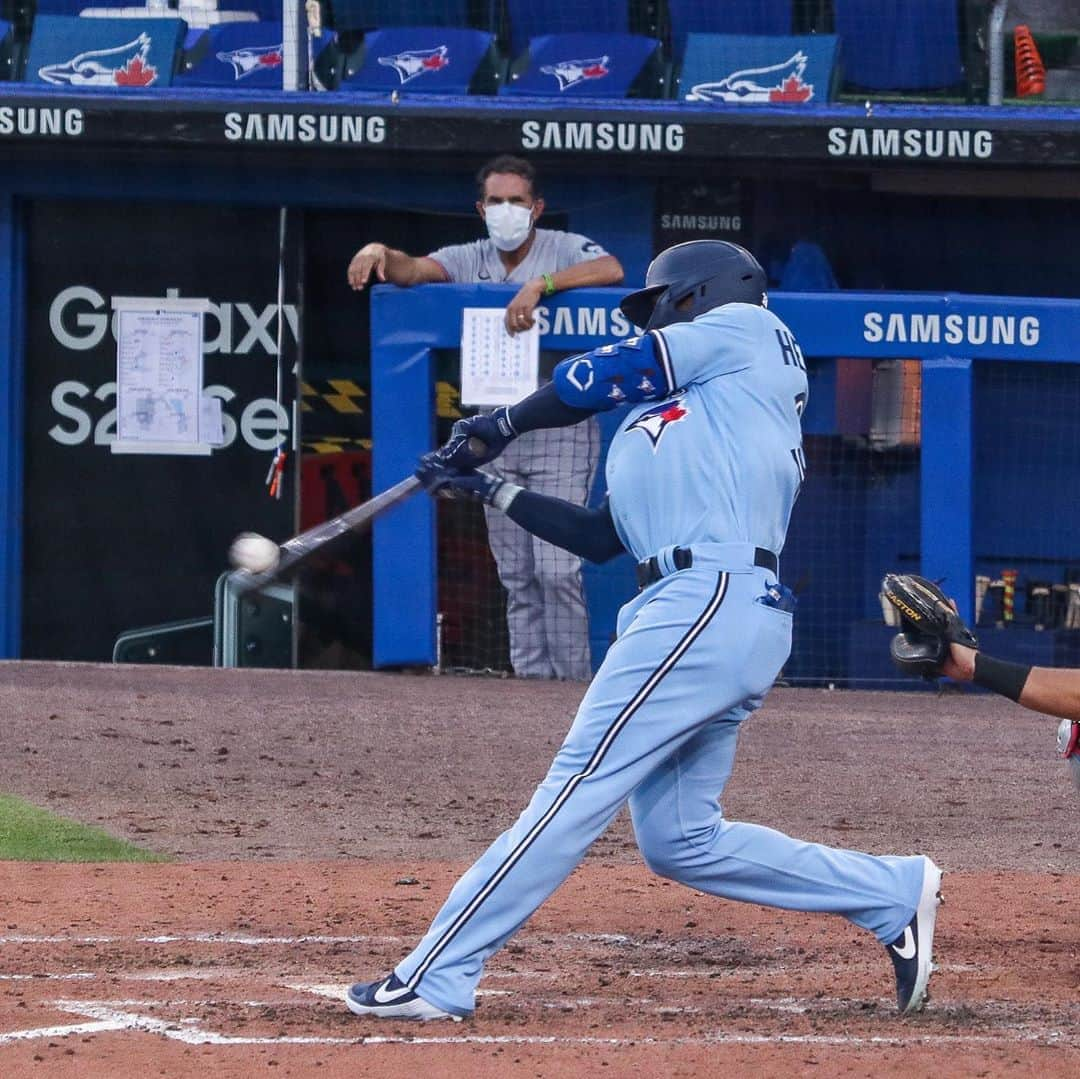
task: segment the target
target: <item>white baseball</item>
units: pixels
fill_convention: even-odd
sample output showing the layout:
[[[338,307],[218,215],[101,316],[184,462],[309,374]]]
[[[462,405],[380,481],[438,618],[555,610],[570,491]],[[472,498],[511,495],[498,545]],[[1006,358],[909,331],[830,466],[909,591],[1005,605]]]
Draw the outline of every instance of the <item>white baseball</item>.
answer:
[[[236,537],[229,549],[229,559],[232,567],[254,573],[262,573],[272,570],[278,563],[280,556],[279,546],[269,538],[252,532],[245,532]]]

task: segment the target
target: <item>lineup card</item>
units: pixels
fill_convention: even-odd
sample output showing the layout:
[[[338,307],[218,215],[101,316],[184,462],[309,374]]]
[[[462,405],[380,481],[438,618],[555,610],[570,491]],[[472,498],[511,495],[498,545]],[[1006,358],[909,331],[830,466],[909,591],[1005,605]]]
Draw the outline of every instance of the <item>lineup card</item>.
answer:
[[[505,328],[505,310],[501,308],[464,308],[461,342],[461,403],[468,406],[494,406],[512,403],[533,392],[538,387],[539,353],[539,327],[535,322],[531,329],[512,335]]]
[[[117,408],[115,452],[142,453],[209,453],[213,435],[220,426],[220,410],[203,398],[203,316],[207,301],[132,297],[115,298],[117,365]]]

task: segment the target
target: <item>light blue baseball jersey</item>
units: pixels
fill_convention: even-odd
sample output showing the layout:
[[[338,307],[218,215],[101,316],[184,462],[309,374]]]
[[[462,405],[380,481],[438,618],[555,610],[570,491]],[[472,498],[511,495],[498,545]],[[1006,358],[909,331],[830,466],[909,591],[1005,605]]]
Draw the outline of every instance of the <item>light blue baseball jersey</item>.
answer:
[[[691,546],[704,542],[742,542],[780,554],[792,508],[805,472],[800,419],[809,392],[804,358],[790,330],[771,311],[754,305],[732,302],[694,319],[655,331],[658,357],[675,392],[662,401],[635,405],[627,411],[610,446],[606,476],[612,515],[622,543],[640,561],[669,545]]]
[[[776,573],[717,544],[754,545],[779,553],[804,469],[799,423],[808,388],[804,360],[790,331],[774,315],[756,306],[729,304],[656,333],[657,357],[672,395],[625,411],[611,447],[608,468],[610,507],[622,541],[639,561],[656,554],[665,571],[619,610],[618,631],[547,774],[520,816],[458,881],[421,942],[394,968],[402,989],[455,1016],[471,1015],[484,964],[568,875],[628,801],[636,838],[648,867],[701,893],[788,909],[841,914],[889,945],[910,925],[932,864],[922,856],[879,856],[802,841],[767,827],[726,819],[719,800],[734,763],[739,727],[760,705],[791,653],[792,611],[769,601]],[[578,358],[580,369],[567,368],[567,383],[581,395],[655,392],[652,375],[632,365],[645,351],[636,344],[629,359],[612,346]],[[694,547],[692,565],[679,569],[659,552],[673,544]],[[594,358],[628,362],[621,387],[609,371],[597,375]]]

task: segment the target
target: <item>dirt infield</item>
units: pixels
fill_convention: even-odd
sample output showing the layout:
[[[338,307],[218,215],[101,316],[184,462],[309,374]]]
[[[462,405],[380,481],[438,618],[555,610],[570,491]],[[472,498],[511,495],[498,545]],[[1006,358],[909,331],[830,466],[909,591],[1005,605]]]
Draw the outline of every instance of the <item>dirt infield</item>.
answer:
[[[0,788],[178,858],[170,865],[50,866],[0,862],[0,1075],[371,1075],[398,1076],[817,1074],[1080,1074],[1080,948],[1072,928],[1080,898],[1080,799],[1053,753],[1054,722],[988,696],[778,690],[746,728],[724,806],[730,817],[772,824],[805,838],[880,852],[928,852],[947,870],[932,1000],[924,1015],[900,1021],[892,1010],[891,966],[879,945],[846,922],[718,901],[653,877],[641,866],[624,818],[596,844],[582,867],[487,969],[475,1019],[461,1024],[374,1024],[350,1017],[338,1000],[349,980],[383,973],[415,941],[465,863],[515,817],[550,760],[584,687],[496,680],[323,672],[265,672],[0,663],[0,709],[5,733]]]

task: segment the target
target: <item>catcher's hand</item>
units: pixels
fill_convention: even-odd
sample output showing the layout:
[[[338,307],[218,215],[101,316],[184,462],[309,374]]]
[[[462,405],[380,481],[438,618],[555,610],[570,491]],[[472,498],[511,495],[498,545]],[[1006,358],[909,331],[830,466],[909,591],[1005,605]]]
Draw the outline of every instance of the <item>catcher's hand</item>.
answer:
[[[931,678],[939,677],[949,653],[950,642],[973,648],[978,648],[978,640],[958,615],[953,604],[938,586],[926,578],[912,574],[887,574],[882,581],[882,593],[899,613],[902,629],[894,638],[889,649],[897,667],[906,674]]]

